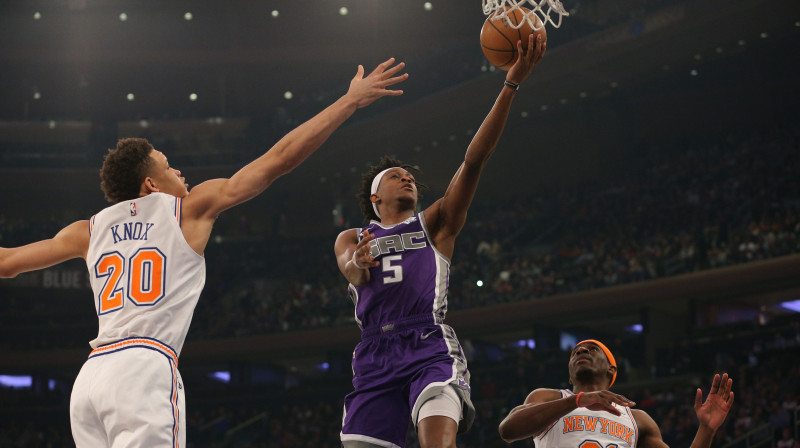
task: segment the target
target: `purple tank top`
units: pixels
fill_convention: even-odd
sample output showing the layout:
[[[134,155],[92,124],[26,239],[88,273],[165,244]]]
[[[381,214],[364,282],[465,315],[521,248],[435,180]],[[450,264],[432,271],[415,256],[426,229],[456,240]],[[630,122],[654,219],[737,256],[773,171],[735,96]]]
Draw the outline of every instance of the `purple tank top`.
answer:
[[[359,229],[359,239],[364,229],[376,236],[371,242],[371,253],[380,265],[370,269],[370,280],[367,284],[357,287],[349,284],[349,292],[355,305],[355,317],[362,329],[370,328],[410,317],[431,316],[432,321],[442,322],[446,313],[450,260],[435,249],[430,241],[422,212],[400,223],[390,226],[385,226],[374,220],[366,227]]]

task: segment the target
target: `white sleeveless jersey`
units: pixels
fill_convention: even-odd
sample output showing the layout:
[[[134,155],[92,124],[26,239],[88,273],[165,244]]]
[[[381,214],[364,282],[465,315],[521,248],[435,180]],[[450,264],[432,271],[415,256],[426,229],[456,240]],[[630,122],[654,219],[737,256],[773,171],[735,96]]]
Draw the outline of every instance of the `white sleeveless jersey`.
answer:
[[[630,408],[614,405],[622,413],[619,417],[604,411],[593,411],[586,408],[578,408],[563,416],[557,420],[533,440],[537,448],[613,448],[636,447],[638,440],[638,428]],[[562,398],[575,395],[571,390],[561,390]]]
[[[148,196],[118,203],[101,211],[90,219],[90,242],[86,260],[99,321],[98,337],[90,342],[93,349],[128,338],[153,339],[169,346],[178,356],[185,340],[194,310],[205,282],[205,259],[193,250],[185,240],[180,228],[182,199],[163,193],[152,193]]]

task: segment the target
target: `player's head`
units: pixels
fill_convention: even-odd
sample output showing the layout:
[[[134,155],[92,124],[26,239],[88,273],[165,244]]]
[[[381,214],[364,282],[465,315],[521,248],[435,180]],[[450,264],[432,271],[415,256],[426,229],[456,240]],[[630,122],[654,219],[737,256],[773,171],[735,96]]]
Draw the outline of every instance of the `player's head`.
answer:
[[[599,379],[600,385],[607,383],[606,389],[610,388],[615,381],[617,374],[617,363],[611,351],[600,341],[590,339],[579,342],[571,352],[569,364],[570,383],[575,384],[582,384],[597,383]]]
[[[369,170],[362,175],[362,186],[359,195],[361,209],[366,221],[375,220],[380,221],[380,206],[390,201],[398,201],[404,203],[409,208],[415,211],[418,200],[422,197],[419,191],[426,189],[426,186],[415,181],[412,172],[420,172],[416,168],[401,161],[384,155],[377,165],[371,166]]]
[[[180,172],[170,168],[165,155],[155,149],[146,139],[138,138],[125,138],[119,140],[115,149],[110,149],[104,160],[100,173],[101,180],[101,188],[105,194],[106,199],[110,202],[116,203],[137,198],[155,191],[159,191],[181,197],[185,196],[188,192],[184,179],[180,177]]]

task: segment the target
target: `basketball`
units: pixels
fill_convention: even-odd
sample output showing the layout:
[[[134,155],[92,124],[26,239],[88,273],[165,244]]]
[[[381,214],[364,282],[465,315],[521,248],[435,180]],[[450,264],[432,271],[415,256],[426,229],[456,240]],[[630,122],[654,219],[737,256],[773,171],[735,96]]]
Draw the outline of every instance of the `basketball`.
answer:
[[[496,18],[497,12],[493,12],[486,20],[483,25],[480,36],[481,45],[484,55],[491,64],[504,71],[509,70],[517,60],[516,44],[518,40],[522,41],[523,52],[527,50],[528,36],[534,31],[527,20],[519,29],[513,28],[506,19]],[[520,7],[508,13],[508,18],[516,25],[525,19],[525,14],[530,10]],[[530,14],[531,19],[535,20],[536,26],[542,28],[534,32],[538,35],[542,35],[543,40],[547,38],[545,29],[542,25],[541,19],[535,14]],[[506,6],[506,11],[511,7]]]

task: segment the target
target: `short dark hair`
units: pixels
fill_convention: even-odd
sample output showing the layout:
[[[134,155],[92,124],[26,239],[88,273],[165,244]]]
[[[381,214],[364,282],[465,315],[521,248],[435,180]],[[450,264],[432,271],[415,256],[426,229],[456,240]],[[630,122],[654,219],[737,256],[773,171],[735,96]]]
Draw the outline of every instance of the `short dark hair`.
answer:
[[[101,187],[107,201],[115,203],[138,198],[140,193],[141,185],[147,175],[152,164],[150,154],[155,148],[144,138],[125,138],[118,141],[115,149],[109,149],[104,158],[103,164],[99,174],[101,178]]]
[[[422,173],[417,167],[410,165],[389,156],[383,156],[377,165],[371,166],[366,172],[362,174],[362,184],[361,189],[357,197],[360,201],[360,208],[365,218],[364,222],[368,224],[370,220],[380,221],[380,219],[375,213],[370,199],[371,193],[371,187],[373,179],[383,170],[394,167],[399,167],[411,172]],[[418,199],[422,198],[420,191],[428,189],[426,185],[415,182],[418,190]]]

